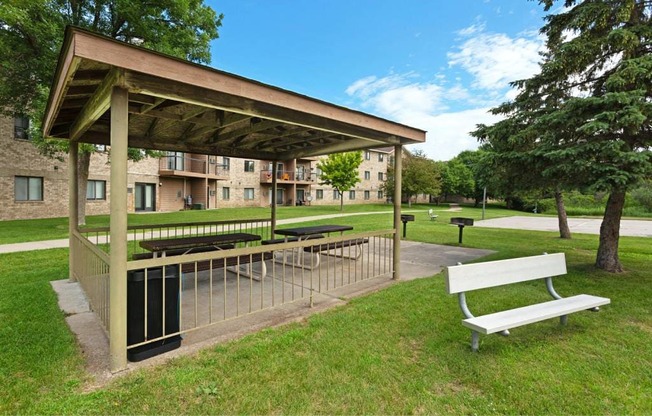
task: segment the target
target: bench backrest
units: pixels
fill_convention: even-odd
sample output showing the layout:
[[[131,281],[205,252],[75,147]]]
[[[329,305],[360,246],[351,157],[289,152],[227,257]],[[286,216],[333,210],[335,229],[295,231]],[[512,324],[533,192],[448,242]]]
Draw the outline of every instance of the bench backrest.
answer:
[[[479,289],[492,287],[562,275],[567,273],[564,253],[554,253],[535,256],[463,265],[449,266],[446,270],[445,277],[448,294],[451,294]]]

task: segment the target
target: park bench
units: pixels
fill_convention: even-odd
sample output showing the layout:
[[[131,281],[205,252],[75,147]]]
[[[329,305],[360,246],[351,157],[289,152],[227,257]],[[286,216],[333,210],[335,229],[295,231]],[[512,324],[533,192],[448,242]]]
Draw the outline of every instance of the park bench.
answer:
[[[438,216],[433,209],[429,209],[428,212],[429,217],[431,221],[436,219]]]
[[[568,314],[585,310],[598,311],[600,306],[610,304],[610,299],[584,294],[563,298],[554,290],[552,277],[567,274],[564,252],[520,258],[463,265],[450,266],[446,270],[445,277],[448,294],[458,294],[460,307],[466,319],[461,322],[472,331],[471,348],[476,353],[479,348],[479,334],[499,333],[503,335],[509,335],[509,329],[552,318],[559,317],[562,325],[566,324]],[[533,280],[545,279],[547,290],[554,300],[475,317],[470,311],[467,305],[465,292]]]

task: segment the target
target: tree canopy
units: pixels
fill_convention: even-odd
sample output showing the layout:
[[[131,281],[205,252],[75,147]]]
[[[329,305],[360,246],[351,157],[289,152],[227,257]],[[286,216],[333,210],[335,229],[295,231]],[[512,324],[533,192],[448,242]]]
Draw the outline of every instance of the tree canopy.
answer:
[[[489,132],[488,136],[504,135],[504,140],[510,140],[531,146],[525,153],[544,161],[541,167],[541,174],[550,178],[564,178],[576,186],[588,186],[609,192],[595,266],[613,272],[623,271],[618,256],[619,227],[627,188],[652,173],[652,40],[652,3],[648,0],[614,0],[610,1],[586,0],[564,0],[562,12],[548,16],[541,31],[546,37],[546,48],[539,73],[528,79],[515,82],[520,91],[515,100],[499,107],[494,111],[507,117],[502,131]],[[554,0],[540,0],[548,12],[558,2]]]
[[[3,0],[0,4],[0,113],[10,116],[27,116],[30,120],[30,134],[33,142],[43,154],[55,157],[67,151],[67,141],[45,140],[41,136],[40,123],[56,67],[65,27],[71,25],[81,27],[127,43],[131,43],[198,63],[211,63],[210,42],[218,37],[218,32],[223,16],[218,14],[210,7],[203,4],[203,0],[161,0],[153,2],[133,0]],[[79,173],[80,223],[84,223],[86,188],[90,155],[96,149],[90,145],[80,146]],[[138,160],[152,153],[130,148],[129,156],[133,160]]]
[[[472,170],[460,160],[458,156],[446,162],[442,174],[442,192],[445,196],[454,195],[458,195],[466,197],[474,197],[475,183]]]
[[[360,181],[358,168],[363,162],[362,152],[358,151],[352,152],[330,154],[327,158],[320,160],[317,166],[321,171],[320,184],[325,185],[329,185],[337,191],[340,197],[340,210],[343,211],[343,193],[352,188]]]
[[[413,152],[403,151],[404,156],[402,162],[402,177],[401,190],[403,195],[406,196],[409,203],[411,202],[411,197],[419,194],[438,195],[441,191],[441,165],[427,157],[423,151],[419,150]],[[394,187],[395,181],[394,168],[391,164],[388,168],[387,178],[382,187],[383,191],[389,196],[394,195]]]

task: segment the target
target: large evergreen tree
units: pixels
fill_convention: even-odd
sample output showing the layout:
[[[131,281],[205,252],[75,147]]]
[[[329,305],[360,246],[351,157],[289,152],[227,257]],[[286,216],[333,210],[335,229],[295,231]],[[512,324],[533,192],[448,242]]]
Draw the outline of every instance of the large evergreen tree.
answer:
[[[652,172],[652,45],[652,2],[648,0],[565,0],[560,4],[555,0],[539,0],[547,12],[556,4],[565,7],[560,13],[546,17],[546,23],[541,30],[547,37],[547,51],[543,57],[540,73],[529,79],[515,82],[520,91],[517,99],[498,108],[509,120],[521,124],[519,136],[528,138],[533,147],[530,154],[538,156],[544,163],[542,174],[552,177],[572,178],[576,184],[610,192],[600,232],[600,239],[595,266],[611,272],[623,271],[618,254],[619,228],[627,189]]]
[[[131,43],[199,63],[211,63],[210,42],[218,37],[218,29],[223,18],[201,0],[160,0],[155,2],[134,0],[1,0],[0,5],[0,113],[10,116],[28,116],[31,121],[31,132],[32,140],[44,154],[55,157],[67,151],[67,142],[44,140],[40,134],[40,124],[57,62],[65,27],[69,25],[75,25],[126,42]],[[95,147],[83,144],[80,148],[79,163],[80,224],[84,222],[86,187],[91,153]],[[132,148],[129,153],[131,160],[137,160],[147,154]]]

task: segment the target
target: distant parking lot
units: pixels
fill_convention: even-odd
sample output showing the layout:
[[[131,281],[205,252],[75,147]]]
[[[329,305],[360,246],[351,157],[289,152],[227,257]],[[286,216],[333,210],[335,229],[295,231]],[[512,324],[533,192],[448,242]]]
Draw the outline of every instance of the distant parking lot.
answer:
[[[538,216],[534,217],[515,216],[513,217],[498,218],[474,222],[477,227],[518,229],[544,231],[559,231],[557,217]],[[652,220],[621,220],[620,236],[652,237]],[[600,226],[603,219],[575,218],[569,218],[568,222],[572,233],[599,234]]]

